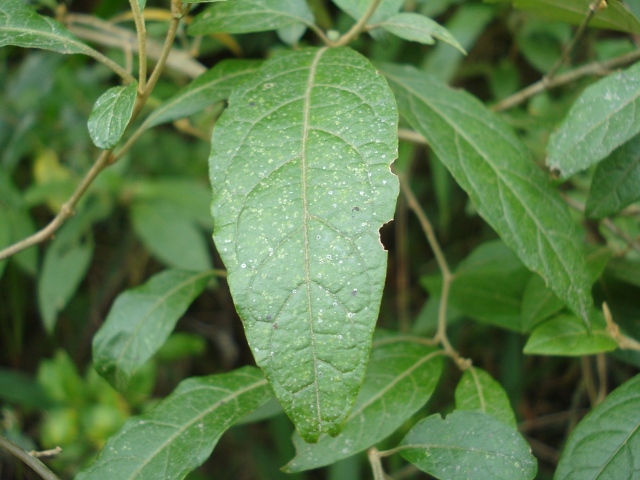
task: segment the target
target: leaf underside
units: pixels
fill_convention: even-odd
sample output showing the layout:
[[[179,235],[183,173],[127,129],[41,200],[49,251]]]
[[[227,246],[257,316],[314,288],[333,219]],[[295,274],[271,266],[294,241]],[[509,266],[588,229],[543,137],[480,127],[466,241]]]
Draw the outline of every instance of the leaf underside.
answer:
[[[388,168],[397,155],[397,113],[393,96],[387,84],[366,59],[348,48],[322,49],[310,48],[277,54],[230,96],[229,106],[214,128],[210,166],[213,196],[214,240],[228,271],[228,282],[257,364],[264,370],[281,404],[305,440],[315,442],[322,433],[338,434],[350,411],[362,381],[385,278],[386,253],[380,243],[378,229],[392,218],[398,191],[397,179]]]
[[[514,250],[525,265],[542,276],[554,292],[588,323],[592,303],[589,277],[585,266],[579,233],[566,206],[547,178],[529,158],[523,145],[502,121],[474,98],[465,92],[452,90],[443,83],[412,68],[388,65],[382,67],[396,95],[400,112],[409,124],[425,137],[434,151],[473,201],[479,213],[496,231],[507,245]]]

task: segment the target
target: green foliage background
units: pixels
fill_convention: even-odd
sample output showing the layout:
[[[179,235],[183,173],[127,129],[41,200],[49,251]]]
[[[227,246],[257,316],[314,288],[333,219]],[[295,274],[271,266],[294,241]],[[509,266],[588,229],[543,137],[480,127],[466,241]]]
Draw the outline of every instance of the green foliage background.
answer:
[[[0,12],[0,250],[45,227],[77,187],[104,149],[127,150],[97,176],[55,237],[0,262],[0,435],[26,451],[63,448],[44,463],[61,478],[205,478],[298,479],[391,478],[634,478],[639,460],[640,190],[638,135],[640,2],[611,2],[588,19],[590,1],[385,0],[348,46],[330,47],[366,13],[370,1],[240,0],[193,6],[178,25],[174,51],[143,109],[139,110],[135,26],[127,1],[69,2],[9,0]],[[148,52],[160,51],[170,18],[169,1],[135,2],[147,10]],[[21,461],[0,449],[0,478],[37,478]],[[426,242],[422,213],[429,217],[451,272],[444,268],[433,243]],[[392,163],[403,187],[396,203],[397,185],[387,166]],[[550,75],[531,96],[525,88]],[[133,51],[112,39],[131,37]]]

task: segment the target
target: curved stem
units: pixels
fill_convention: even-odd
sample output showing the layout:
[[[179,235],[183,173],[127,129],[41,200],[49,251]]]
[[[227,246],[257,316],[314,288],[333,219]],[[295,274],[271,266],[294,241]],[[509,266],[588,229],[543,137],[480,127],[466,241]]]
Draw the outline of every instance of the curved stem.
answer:
[[[634,62],[640,58],[640,50],[637,50],[603,62],[593,62],[556,77],[550,80],[546,77],[535,83],[493,105],[491,109],[498,112],[510,109],[522,103],[528,99],[546,90],[548,90],[573,82],[585,76],[594,75],[601,75],[614,68]]]
[[[130,4],[136,29],[138,42],[139,64],[138,87],[140,91],[144,91],[146,86],[147,67],[146,48],[146,31],[145,20],[139,5],[138,0],[130,0]]]
[[[4,437],[0,435],[0,447],[4,449],[21,460],[27,465],[44,480],[60,480],[50,469],[34,456],[30,454],[26,451],[14,444]]]
[[[374,13],[378,7],[382,0],[371,0],[369,6],[361,18],[354,24],[352,28],[338,39],[335,43],[331,44],[333,46],[344,46],[348,44],[358,36],[364,30],[367,23]]]

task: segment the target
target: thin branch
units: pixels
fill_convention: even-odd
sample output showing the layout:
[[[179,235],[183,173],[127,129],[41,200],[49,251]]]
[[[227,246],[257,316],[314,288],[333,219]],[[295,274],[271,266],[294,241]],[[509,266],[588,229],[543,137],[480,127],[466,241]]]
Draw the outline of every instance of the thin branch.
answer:
[[[71,196],[62,206],[57,215],[53,218],[49,224],[34,234],[0,251],[0,260],[5,259],[27,248],[51,239],[55,233],[69,217],[74,215],[74,210],[77,204],[99,173],[110,164],[111,157],[111,150],[104,150],[100,155],[91,168],[86,174]]]
[[[130,0],[130,4],[136,29],[138,43],[139,63],[138,87],[141,92],[145,90],[147,73],[146,46],[146,37],[147,35],[144,16],[142,14],[138,0]]]
[[[546,90],[549,90],[575,81],[583,77],[593,75],[602,75],[615,68],[634,62],[640,58],[640,49],[603,62],[598,61],[590,63],[566,73],[558,76],[550,80],[545,78],[504,99],[490,108],[497,112],[510,109],[522,103],[528,99]]]
[[[419,133],[412,130],[406,129],[401,127],[398,131],[398,136],[400,140],[405,140],[414,143],[424,145],[428,145],[427,140]]]
[[[605,301],[603,304],[603,313],[605,318],[607,331],[611,337],[617,342],[619,348],[631,350],[640,351],[640,342],[621,333],[619,326],[613,321],[611,311]]]
[[[588,25],[597,11],[603,8],[606,8],[606,2],[603,0],[595,0],[592,1],[584,18],[567,46],[563,51],[561,56],[552,67],[545,77],[547,81],[553,78],[558,69],[568,60],[569,56],[577,44],[577,43],[582,37]]]
[[[369,6],[361,18],[353,25],[351,29],[340,37],[335,43],[331,44],[331,46],[343,46],[347,45],[357,37],[364,29],[367,23],[374,13],[378,7],[382,0],[371,0]]]
[[[34,456],[30,454],[26,451],[14,444],[4,437],[0,435],[0,447],[4,449],[21,460],[27,465],[44,480],[60,480],[50,469]]]
[[[67,28],[80,38],[108,47],[123,48],[129,49],[133,52],[138,52],[139,47],[135,33],[130,30],[96,18],[88,15],[76,14],[71,14],[66,17]],[[166,62],[166,67],[194,78],[206,71],[206,67],[193,58],[189,53],[173,47]],[[162,45],[152,40],[146,40],[146,56],[155,60],[159,59],[162,52]],[[88,26],[93,29],[82,28],[82,26]]]
[[[436,237],[435,232],[429,220],[409,186],[408,182],[402,173],[398,173],[401,189],[407,201],[408,207],[414,212],[418,219],[430,245],[442,274],[443,280],[442,289],[438,314],[438,323],[436,335],[433,340],[441,344],[445,352],[457,365],[462,370],[467,370],[471,365],[471,361],[462,357],[452,346],[449,340],[446,332],[447,324],[447,312],[450,287],[454,277],[450,269]]]

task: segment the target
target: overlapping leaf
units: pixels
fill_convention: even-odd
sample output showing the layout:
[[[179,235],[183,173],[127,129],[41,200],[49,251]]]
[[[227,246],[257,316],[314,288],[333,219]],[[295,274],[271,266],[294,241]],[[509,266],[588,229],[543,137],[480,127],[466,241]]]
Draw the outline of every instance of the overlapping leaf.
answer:
[[[397,180],[388,169],[397,154],[397,113],[393,96],[384,79],[363,57],[349,49],[308,49],[280,53],[265,63],[259,71],[232,93],[228,107],[214,128],[210,169],[213,191],[214,239],[228,272],[228,282],[257,363],[264,370],[284,408],[305,440],[316,441],[322,433],[338,434],[349,413],[362,382],[385,277],[386,254],[379,241],[378,229],[393,216],[398,188]]]
[[[258,69],[262,62],[251,60],[239,60],[231,59],[219,62],[211,69],[204,73],[162,104],[149,115],[141,128],[150,128],[154,126],[188,116],[202,110],[216,102],[227,99],[233,89],[241,83],[250,75]]]
[[[112,87],[98,98],[93,108],[88,121],[88,127],[91,138],[94,144],[101,149],[112,149],[121,139],[132,115],[137,93],[137,82],[134,82],[127,86]]]
[[[52,18],[42,16],[38,14],[21,0],[4,0],[0,6],[0,46],[13,45],[28,48],[37,48],[51,50],[65,54],[85,54],[93,50],[79,40],[61,24]]]
[[[554,478],[558,480],[606,479],[631,480],[640,477],[640,464],[637,459],[640,451],[640,376],[639,374],[615,390],[600,404],[581,421],[571,435],[564,450]]]
[[[600,219],[618,212],[632,203],[640,199],[640,135],[638,135],[617,149],[605,160],[599,164],[595,170],[584,213],[591,217]]]
[[[94,368],[118,390],[125,390],[133,374],[161,347],[172,331],[176,323],[191,303],[202,291],[213,273],[209,271],[197,273],[174,270],[168,270],[154,276],[145,285],[126,291],[118,296],[104,323],[93,339],[93,356]]]
[[[559,129],[549,138],[547,163],[551,169],[559,170],[563,179],[602,160],[618,147],[640,133],[640,124],[637,113],[640,109],[640,62],[626,70],[607,76],[586,89],[574,104]]]
[[[200,465],[208,458],[220,437],[235,421],[256,408],[271,397],[267,382],[260,371],[253,367],[244,367],[229,373],[189,379],[182,382],[173,393],[145,414],[130,418],[116,435],[111,437],[95,462],[75,478],[82,480],[114,478],[119,480],[182,479],[192,470]]]
[[[330,464],[364,450],[390,435],[427,402],[437,385],[442,369],[442,357],[438,351],[409,337],[392,337],[375,340],[364,382],[353,411],[349,417],[341,434],[334,438],[326,435],[320,438],[317,444],[307,444],[295,433],[293,438],[296,449],[296,456],[283,469],[288,472],[302,471]]]
[[[482,217],[494,228],[508,246],[513,249],[527,267],[541,275],[548,283],[555,293],[587,322],[592,304],[589,279],[580,247],[580,236],[566,206],[545,176],[530,159],[523,145],[505,124],[478,101],[467,93],[450,89],[439,81],[412,68],[387,65],[381,67],[395,92],[401,114],[419,132],[426,138],[438,157],[448,168],[458,183],[470,196]]]
[[[572,315],[559,315],[540,324],[532,332],[523,350],[527,354],[574,356],[590,355],[617,349],[617,343],[610,337],[605,328],[603,320],[596,322],[591,330],[587,329],[580,319]]]
[[[434,44],[436,38],[451,45],[463,53],[466,53],[462,47],[455,38],[451,35],[447,29],[431,19],[422,15],[411,13],[399,13],[382,21],[378,25],[393,34],[401,38],[426,44]]]
[[[471,367],[464,372],[455,390],[455,396],[456,410],[475,411],[488,414],[496,418],[506,424],[515,428],[516,424],[515,416],[508,397],[506,393],[499,383],[491,377],[489,373],[477,367]]]
[[[216,3],[195,17],[188,30],[191,35],[198,35],[221,32],[232,33],[244,33],[273,30],[295,24],[309,25],[313,23],[313,16],[306,3],[298,0],[236,0]]]
[[[438,478],[445,478],[449,480],[477,479],[508,480],[531,480],[536,476],[537,464],[525,440],[512,428],[490,415],[468,411],[454,411],[444,419],[438,414],[430,416],[416,424],[401,442],[400,449],[401,455],[422,470]]]

